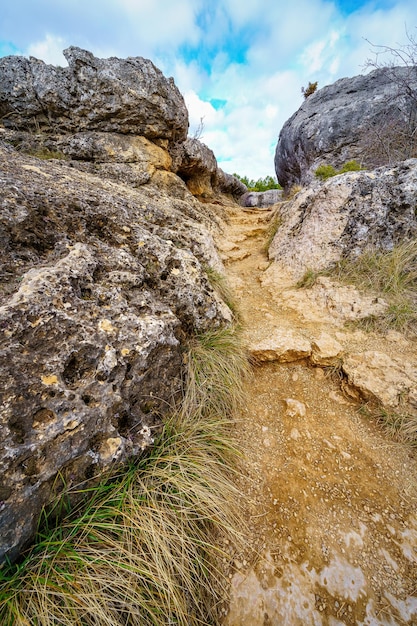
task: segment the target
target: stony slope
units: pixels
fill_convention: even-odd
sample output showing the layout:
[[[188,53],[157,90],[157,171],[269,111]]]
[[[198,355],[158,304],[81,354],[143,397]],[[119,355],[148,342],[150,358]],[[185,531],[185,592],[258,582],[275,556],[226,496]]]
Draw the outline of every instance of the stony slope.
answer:
[[[336,317],[323,285],[322,299],[315,298],[313,292],[295,290],[291,279],[282,270],[275,272],[269,269],[264,248],[269,212],[250,210],[232,215],[227,238],[219,245],[242,315],[247,342],[256,364],[247,385],[247,403],[239,419],[238,435],[245,452],[243,463],[249,479],[241,482],[243,509],[248,520],[247,551],[237,554],[227,545],[222,546],[230,556],[223,560],[231,581],[231,602],[225,608],[225,622],[228,626],[259,625],[299,626],[306,624],[329,626],[392,626],[417,623],[417,472],[417,458],[411,447],[394,441],[359,411],[364,402],[361,390],[341,381],[337,375],[340,356],[350,353],[362,354],[364,367],[368,365],[366,353],[370,351],[399,356],[403,363],[416,364],[416,346],[396,333],[383,337],[345,330],[342,305]],[[347,296],[340,287],[338,304]],[[334,296],[339,286],[334,286],[327,291]]]

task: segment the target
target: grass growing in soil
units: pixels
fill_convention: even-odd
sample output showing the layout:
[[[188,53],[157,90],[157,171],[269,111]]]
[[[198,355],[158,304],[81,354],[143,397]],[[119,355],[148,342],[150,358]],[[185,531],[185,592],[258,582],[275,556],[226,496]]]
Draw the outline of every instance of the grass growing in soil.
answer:
[[[159,440],[149,454],[100,485],[84,492],[89,497],[87,506],[72,511],[58,526],[48,527],[48,520],[41,528],[34,546],[23,562],[0,569],[0,623],[5,626],[65,626],[188,625],[217,623],[216,600],[225,595],[225,582],[215,564],[221,555],[215,539],[220,532],[239,542],[241,523],[235,504],[238,495],[232,481],[237,453],[229,428],[233,412],[242,397],[242,378],[248,362],[233,329],[221,329],[196,338],[186,355],[188,381],[182,406],[165,425]]]
[[[365,415],[369,416],[376,420],[379,425],[392,437],[398,441],[407,443],[414,447],[417,447],[417,416],[407,413],[402,413],[398,411],[392,411],[380,406],[370,406],[366,405],[362,409]]]
[[[370,251],[363,253],[358,259],[341,261],[335,270],[337,277],[345,282],[352,282],[361,290],[382,295],[388,304],[387,310],[380,316],[368,320],[375,329],[385,331],[390,328],[415,334],[417,330],[417,239],[395,246],[392,251]]]
[[[236,303],[234,299],[233,293],[228,283],[226,276],[208,265],[204,265],[204,270],[212,287],[219,295],[229,308],[233,314],[234,318],[238,318],[238,312]]]
[[[414,335],[417,333],[417,239],[397,245],[392,251],[384,251],[376,250],[366,251],[355,259],[343,259],[329,271],[315,272],[309,268],[296,287],[312,287],[319,275],[331,275],[346,284],[354,284],[360,291],[374,294],[378,297],[383,297],[388,305],[384,313],[376,317],[366,318],[359,323],[367,329],[378,330],[384,332],[390,329],[394,329]]]

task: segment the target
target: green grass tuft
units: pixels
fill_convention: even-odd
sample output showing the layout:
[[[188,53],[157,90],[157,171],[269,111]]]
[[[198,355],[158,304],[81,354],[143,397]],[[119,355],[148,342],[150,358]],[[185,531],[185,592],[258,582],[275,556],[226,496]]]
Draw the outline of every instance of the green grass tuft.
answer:
[[[417,447],[417,416],[408,413],[404,413],[397,411],[389,410],[381,406],[370,406],[366,405],[361,409],[365,415],[376,420],[383,430],[388,433],[391,437],[402,443],[407,443],[413,447]]]
[[[218,623],[215,604],[221,595],[225,599],[227,582],[216,564],[221,556],[217,539],[220,532],[239,544],[242,524],[237,508],[238,494],[231,477],[236,470],[237,451],[229,427],[235,409],[242,400],[242,377],[247,369],[247,360],[236,331],[222,328],[196,338],[185,357],[188,381],[182,406],[165,425],[159,440],[150,453],[98,486],[83,491],[84,505],[79,505],[56,526],[49,527],[47,517],[39,532],[36,543],[23,561],[0,569],[0,623],[5,626],[123,626],[128,624],[185,625]]]
[[[345,172],[359,171],[363,169],[359,163],[355,160],[351,160],[343,164],[343,165],[338,171],[331,165],[321,164],[315,171],[315,176],[323,181],[340,174],[347,173]]]
[[[333,166],[331,165],[321,164],[315,171],[315,176],[321,180],[326,180],[331,177],[337,175],[337,172]]]
[[[68,158],[64,153],[57,151],[50,150],[44,147],[41,147],[37,149],[31,149],[27,151],[27,154],[38,158],[42,160],[49,160],[53,159],[60,160],[67,160]]]
[[[344,173],[354,171],[360,171],[363,169],[359,163],[355,160],[351,160],[343,164],[341,168],[338,173]]]

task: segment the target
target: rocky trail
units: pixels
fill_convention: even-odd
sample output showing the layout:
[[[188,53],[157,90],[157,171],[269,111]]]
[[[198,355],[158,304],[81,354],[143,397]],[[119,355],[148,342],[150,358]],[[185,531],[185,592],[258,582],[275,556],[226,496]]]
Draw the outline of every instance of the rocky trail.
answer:
[[[341,291],[338,298],[330,297],[329,284],[310,290],[293,289],[290,278],[270,267],[264,249],[273,210],[236,210],[230,216],[229,229],[219,247],[242,317],[246,339],[255,364],[247,385],[247,401],[239,422],[238,432],[245,454],[244,463],[248,479],[241,483],[242,503],[248,523],[245,552],[237,554],[227,545],[223,546],[230,556],[223,561],[231,583],[231,602],[225,609],[224,626],[367,625],[417,624],[417,458],[412,448],[391,438],[360,410],[363,405],[357,390],[340,376],[339,355],[367,354],[376,349],[415,363],[415,348],[395,332],[384,337],[346,329],[342,314],[345,296]]]

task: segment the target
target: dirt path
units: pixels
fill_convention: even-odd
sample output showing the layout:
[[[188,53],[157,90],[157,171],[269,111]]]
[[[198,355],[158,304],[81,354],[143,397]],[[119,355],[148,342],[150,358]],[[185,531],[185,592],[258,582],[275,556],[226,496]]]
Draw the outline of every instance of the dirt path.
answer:
[[[263,250],[270,211],[249,210],[235,212],[231,217],[227,240],[219,243],[229,279],[242,312],[248,344],[278,332],[296,337],[297,351],[287,350],[284,363],[273,361],[255,367],[253,375],[247,383],[248,401],[239,426],[239,436],[246,451],[245,462],[249,480],[241,485],[244,494],[243,502],[249,525],[247,551],[223,560],[231,581],[231,599],[224,622],[225,626],[378,625],[417,624],[417,459],[410,447],[394,442],[358,410],[360,404],[344,393],[332,367],[315,367],[308,361],[299,358],[303,340],[310,341],[327,329],[335,340],[345,332],[312,303],[303,303],[310,310],[303,313],[299,306],[286,306],[284,294],[288,281],[282,276],[282,293],[263,279],[268,263]],[[351,344],[375,343],[377,338],[351,333]]]

